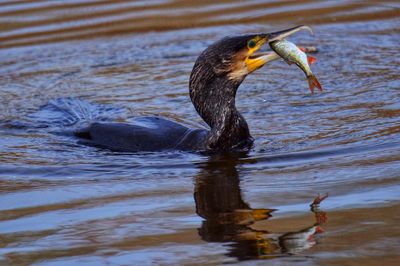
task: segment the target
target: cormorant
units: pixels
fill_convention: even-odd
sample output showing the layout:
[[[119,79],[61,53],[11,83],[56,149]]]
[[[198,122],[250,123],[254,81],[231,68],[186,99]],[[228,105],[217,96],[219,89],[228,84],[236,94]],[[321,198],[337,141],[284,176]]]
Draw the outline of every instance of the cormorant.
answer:
[[[117,151],[127,151],[131,152],[171,150],[208,151],[248,150],[252,147],[253,141],[246,121],[235,107],[235,97],[238,88],[246,76],[269,62],[279,58],[274,52],[256,53],[264,44],[284,38],[307,27],[303,26],[299,26],[285,30],[271,33],[250,34],[242,36],[226,37],[211,45],[202,52],[195,63],[190,76],[189,89],[191,100],[196,110],[202,118],[209,126],[211,130],[199,129],[191,129],[172,121],[157,117],[142,117],[138,119],[139,124],[111,123],[94,123],[85,128],[76,131],[75,135],[86,140],[89,144]]]

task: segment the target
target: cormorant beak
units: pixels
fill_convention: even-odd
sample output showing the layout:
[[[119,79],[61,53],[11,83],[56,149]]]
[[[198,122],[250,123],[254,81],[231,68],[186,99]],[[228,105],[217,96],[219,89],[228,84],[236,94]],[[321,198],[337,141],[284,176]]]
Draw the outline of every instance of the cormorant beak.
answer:
[[[280,58],[274,51],[269,52],[259,53],[255,53],[258,49],[262,47],[265,43],[269,43],[277,40],[281,40],[299,31],[303,30],[307,30],[313,33],[310,27],[303,25],[295,27],[280,31],[271,33],[266,33],[258,34],[256,38],[258,39],[257,44],[254,49],[249,49],[247,56],[245,60],[246,65],[249,72],[250,73],[270,62]]]
[[[298,26],[288,29],[272,33],[269,33],[265,34],[268,42],[276,41],[277,40],[281,40],[301,30],[308,30],[312,35],[313,33],[312,29],[309,26],[303,25],[299,26]]]

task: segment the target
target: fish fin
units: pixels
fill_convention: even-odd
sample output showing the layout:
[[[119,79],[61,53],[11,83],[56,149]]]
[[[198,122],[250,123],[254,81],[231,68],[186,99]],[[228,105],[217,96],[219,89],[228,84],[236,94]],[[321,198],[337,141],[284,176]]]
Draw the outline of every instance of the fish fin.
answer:
[[[307,55],[307,59],[310,66],[311,65],[316,62],[317,59],[315,57],[311,56],[310,56],[306,54]],[[308,49],[303,47],[298,47],[300,51],[304,52],[305,53],[306,53],[306,49]]]
[[[322,91],[322,87],[317,79],[314,75],[310,75],[306,77],[308,78],[307,79],[311,93],[313,94],[314,93],[314,89],[316,86],[321,93]]]
[[[285,59],[284,61],[289,65],[292,65],[294,63],[290,61]]]
[[[307,55],[307,59],[310,66],[311,65],[316,62],[317,59],[314,57]]]

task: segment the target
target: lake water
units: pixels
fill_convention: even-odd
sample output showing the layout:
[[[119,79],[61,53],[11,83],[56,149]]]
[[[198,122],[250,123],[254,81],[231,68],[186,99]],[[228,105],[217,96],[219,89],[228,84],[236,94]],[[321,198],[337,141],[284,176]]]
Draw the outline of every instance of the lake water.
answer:
[[[233,263],[244,265],[400,265],[400,5],[398,1],[93,1],[4,1],[0,2],[0,265],[193,265]],[[247,77],[237,92],[237,107],[248,121],[255,143],[250,153],[210,156],[187,152],[119,153],[80,144],[77,139],[62,133],[74,128],[72,117],[94,120],[128,122],[141,115],[160,115],[193,127],[206,127],[189,101],[188,82],[191,69],[199,53],[216,40],[228,35],[279,30],[301,24],[313,26],[315,36],[300,32],[289,39],[300,45],[318,47],[317,62],[312,68],[325,90],[310,96],[304,75],[297,67],[288,65],[281,60],[270,64]],[[314,209],[309,205],[318,194],[323,195],[329,196]],[[59,106],[69,106],[74,114],[60,112]]]

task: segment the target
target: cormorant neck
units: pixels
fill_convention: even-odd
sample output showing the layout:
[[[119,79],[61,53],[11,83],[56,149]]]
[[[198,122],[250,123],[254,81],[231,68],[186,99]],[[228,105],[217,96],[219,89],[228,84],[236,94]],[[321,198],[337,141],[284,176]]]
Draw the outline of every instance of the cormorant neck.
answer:
[[[190,96],[193,104],[196,110],[211,129],[206,139],[206,148],[212,150],[225,150],[249,148],[252,144],[253,140],[249,132],[247,123],[241,114],[237,110],[235,104],[235,98],[237,90],[242,80],[229,79],[227,75],[217,75],[213,72],[196,71],[196,64],[190,79]]]
[[[240,84],[236,84],[230,81],[223,77],[215,77],[212,81],[201,87],[200,86],[196,87],[191,86],[190,90],[190,94],[192,102],[196,110],[207,124],[212,128],[223,122],[223,117],[227,115],[233,115],[238,114],[235,104],[235,98],[237,89]]]

